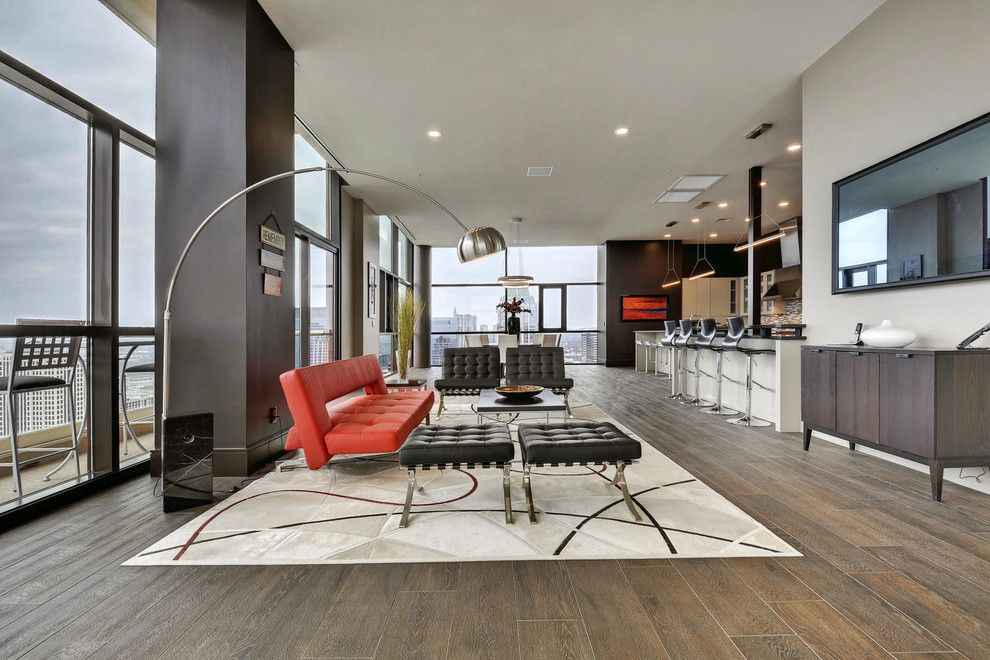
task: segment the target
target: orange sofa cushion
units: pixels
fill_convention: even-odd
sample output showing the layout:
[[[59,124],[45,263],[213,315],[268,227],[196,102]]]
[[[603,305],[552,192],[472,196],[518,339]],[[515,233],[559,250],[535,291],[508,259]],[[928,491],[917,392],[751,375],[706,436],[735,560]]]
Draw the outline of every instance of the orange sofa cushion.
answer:
[[[410,433],[429,413],[434,401],[434,393],[420,391],[388,393],[376,355],[364,356],[297,369],[281,374],[280,380],[294,423],[286,441],[285,450],[303,449],[307,464],[312,469],[321,468],[335,453],[375,453],[395,451]],[[366,395],[331,404],[335,400],[362,388]]]

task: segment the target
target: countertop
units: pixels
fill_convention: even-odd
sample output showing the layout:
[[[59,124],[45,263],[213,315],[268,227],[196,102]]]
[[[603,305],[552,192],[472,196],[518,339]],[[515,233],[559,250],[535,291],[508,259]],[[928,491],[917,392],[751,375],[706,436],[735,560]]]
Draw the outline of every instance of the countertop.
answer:
[[[960,349],[953,347],[936,347],[910,346],[899,348],[894,348],[863,346],[858,346],[850,344],[832,344],[830,345],[811,345],[803,346],[801,350],[835,350],[849,352],[894,353],[901,354],[929,355],[946,353],[982,355],[986,356],[990,355],[990,348],[983,347],[968,349]]]

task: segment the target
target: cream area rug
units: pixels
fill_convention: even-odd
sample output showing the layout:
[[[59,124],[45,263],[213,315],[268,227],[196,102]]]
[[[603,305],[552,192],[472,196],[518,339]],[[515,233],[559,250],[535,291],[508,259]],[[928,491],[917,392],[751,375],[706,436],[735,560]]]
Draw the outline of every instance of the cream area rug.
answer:
[[[505,524],[501,469],[421,470],[408,528],[398,527],[408,479],[395,454],[366,457],[335,457],[327,467],[311,472],[299,458],[257,480],[127,561],[125,565],[168,565],[313,564],[454,561],[800,556],[792,547],[650,445],[642,441],[642,460],[625,469],[628,488],[643,516],[638,523],[630,514],[617,487],[612,486],[613,466],[542,468],[534,470],[533,488],[539,523],[527,521],[521,466],[512,466],[512,506],[515,524]],[[466,397],[433,422],[443,425],[477,423]],[[573,407],[575,419],[612,422],[633,437],[637,436],[590,403]],[[528,420],[503,417],[515,436],[518,425]],[[545,422],[543,414],[529,419]]]

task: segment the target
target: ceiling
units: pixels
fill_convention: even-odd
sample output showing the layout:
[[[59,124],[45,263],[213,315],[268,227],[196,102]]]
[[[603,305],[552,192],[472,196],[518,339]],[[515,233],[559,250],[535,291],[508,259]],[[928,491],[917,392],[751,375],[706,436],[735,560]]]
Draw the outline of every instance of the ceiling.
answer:
[[[746,211],[746,170],[753,164],[768,164],[765,209],[776,220],[801,214],[800,153],[786,152],[786,145],[801,141],[800,77],[803,71],[881,4],[882,0],[754,0],[747,2],[628,1],[579,3],[518,1],[318,2],[311,0],[259,0],[296,52],[296,111],[345,166],[375,171],[421,188],[443,202],[469,226],[492,225],[507,232],[510,216],[525,217],[522,233],[528,244],[597,244],[607,239],[684,238],[719,232],[718,241],[735,241],[743,230]],[[453,245],[459,229],[426,201],[388,184],[351,175],[351,194],[366,199],[377,212],[398,216],[420,244]],[[658,205],[653,201],[684,174],[724,174],[728,176],[690,203]],[[751,142],[744,135],[764,121],[775,126],[763,137]],[[552,177],[526,177],[527,166],[554,166]],[[714,202],[708,209],[693,210],[702,199]],[[621,125],[631,130],[621,138],[612,132]],[[425,135],[431,128],[443,132],[439,139]],[[672,230],[663,227],[668,220],[680,221]]]

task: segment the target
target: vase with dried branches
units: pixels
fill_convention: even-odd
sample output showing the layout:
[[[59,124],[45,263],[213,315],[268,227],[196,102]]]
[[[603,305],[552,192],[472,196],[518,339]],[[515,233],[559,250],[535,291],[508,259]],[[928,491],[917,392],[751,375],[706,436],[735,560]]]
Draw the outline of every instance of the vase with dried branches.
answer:
[[[413,292],[408,290],[400,295],[394,307],[392,322],[396,335],[397,368],[400,380],[407,379],[415,328],[424,313],[425,305]]]

